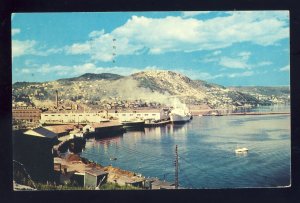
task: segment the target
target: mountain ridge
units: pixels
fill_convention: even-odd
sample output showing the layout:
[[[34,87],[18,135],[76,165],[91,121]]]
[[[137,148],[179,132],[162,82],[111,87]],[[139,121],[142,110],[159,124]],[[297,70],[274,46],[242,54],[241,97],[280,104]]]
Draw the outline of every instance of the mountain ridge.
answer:
[[[171,71],[161,70],[148,70],[135,73],[128,76],[122,76],[117,74],[107,73],[98,74],[86,73],[77,77],[41,83],[19,83],[13,86],[13,101],[21,101],[23,100],[30,101],[35,105],[48,101],[54,101],[56,89],[59,92],[61,100],[68,100],[90,106],[94,105],[103,106],[107,103],[111,104],[117,102],[123,107],[127,101],[135,101],[140,100],[140,103],[161,103],[166,105],[170,105],[170,98],[175,98],[188,105],[199,105],[204,104],[214,108],[233,108],[239,106],[254,106],[258,104],[271,104],[274,97],[269,97],[264,91],[258,92],[253,92],[244,90],[232,89],[219,85],[200,80],[193,80],[183,74]],[[290,91],[278,91],[276,98],[280,97],[281,93],[285,95],[279,100],[275,100],[278,102],[284,99]],[[26,94],[28,98],[25,100]]]
[[[77,81],[94,80],[106,79],[109,80],[116,80],[121,78],[125,76],[122,76],[117,74],[109,73],[102,73],[98,74],[94,73],[86,73],[77,77],[65,78],[64,78],[56,80],[57,81]]]

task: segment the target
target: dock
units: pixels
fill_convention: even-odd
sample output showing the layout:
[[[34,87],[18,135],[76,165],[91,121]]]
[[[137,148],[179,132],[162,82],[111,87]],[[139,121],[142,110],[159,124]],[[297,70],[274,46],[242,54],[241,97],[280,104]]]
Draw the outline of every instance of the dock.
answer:
[[[116,121],[111,121],[107,122],[104,122],[88,124],[85,126],[83,128],[84,137],[88,138],[93,137],[99,137],[97,138],[103,137],[107,137],[117,134],[115,133],[120,134],[124,132],[125,132],[125,130],[120,122]]]
[[[171,123],[171,121],[169,120],[165,120],[167,121],[162,121],[154,123],[154,122],[149,123],[145,123],[144,126],[147,127],[155,127],[165,125]]]

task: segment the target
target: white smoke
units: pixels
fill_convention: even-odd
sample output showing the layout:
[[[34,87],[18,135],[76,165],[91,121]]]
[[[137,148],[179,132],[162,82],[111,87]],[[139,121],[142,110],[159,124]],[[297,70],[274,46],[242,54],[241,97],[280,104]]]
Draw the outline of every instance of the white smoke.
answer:
[[[146,88],[140,87],[139,88],[139,83],[138,81],[131,78],[123,78],[123,79],[115,81],[112,82],[111,87],[113,87],[113,91],[116,95],[122,99],[135,100],[140,100],[140,99],[147,102],[155,102],[166,105],[166,106],[176,108],[180,108],[186,110],[188,110],[187,105],[183,103],[177,98],[173,96],[166,92],[164,93],[163,94]]]

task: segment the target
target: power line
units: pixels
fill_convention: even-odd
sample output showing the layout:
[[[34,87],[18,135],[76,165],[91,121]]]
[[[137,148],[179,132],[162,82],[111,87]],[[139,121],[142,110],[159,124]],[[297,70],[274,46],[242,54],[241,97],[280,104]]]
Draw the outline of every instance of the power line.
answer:
[[[31,182],[35,189],[36,189],[36,186],[30,175],[27,171],[24,165],[21,163],[15,160],[13,160],[13,163],[15,163],[19,165],[23,170],[27,176],[27,177]]]
[[[204,170],[200,168],[196,165],[188,161],[184,158],[181,156],[178,157],[183,160],[187,163],[196,168],[200,170]]]
[[[181,168],[179,169],[181,173],[185,178],[189,185],[193,188],[195,188],[186,174],[185,174],[183,169]]]
[[[175,189],[178,189],[179,182],[178,181],[178,147],[176,144],[175,151]]]
[[[182,168],[179,169],[179,163],[178,158],[182,159],[183,160],[187,163],[194,167],[200,169],[198,170],[203,170],[197,166],[198,165],[193,164],[187,160],[183,157],[178,155],[178,147],[176,144],[175,153],[175,159],[174,163],[175,169],[175,188],[178,188],[179,184],[179,171],[183,173],[182,174],[185,178],[189,185],[193,188],[195,188],[186,174]],[[120,145],[117,145],[115,142],[115,145],[116,149],[120,149],[126,152],[135,156],[135,161],[137,158],[137,156],[147,157],[148,158],[154,160],[152,159],[159,160],[165,162],[167,158],[168,161],[169,157],[165,157],[165,158],[153,155],[148,154],[131,148]],[[86,152],[86,151],[83,153],[88,154],[94,156],[98,155],[97,154],[97,152]],[[102,144],[107,144],[106,141],[102,140],[100,141],[98,141]],[[167,173],[164,173],[163,175],[164,179]],[[113,144],[109,144],[109,148],[111,145],[113,148]],[[166,171],[167,167],[165,167],[164,171]]]
[[[148,157],[150,159],[154,160],[158,160],[158,157],[160,161],[165,162],[166,160],[161,157],[152,156],[148,154],[142,153],[138,151],[136,151],[130,148],[124,147],[123,147],[122,151],[123,150],[130,154],[134,154],[132,155],[135,156],[135,161],[137,158],[137,156],[141,156]],[[98,155],[97,152],[83,152],[88,155],[92,155],[94,157]],[[165,175],[170,173],[171,172],[166,173],[168,166],[164,167],[164,171],[163,169],[164,174],[161,174],[162,177],[165,177]],[[121,147],[117,145],[116,147],[118,148]],[[170,167],[171,169],[171,165],[170,163]],[[158,175],[159,177],[161,176],[159,175]]]

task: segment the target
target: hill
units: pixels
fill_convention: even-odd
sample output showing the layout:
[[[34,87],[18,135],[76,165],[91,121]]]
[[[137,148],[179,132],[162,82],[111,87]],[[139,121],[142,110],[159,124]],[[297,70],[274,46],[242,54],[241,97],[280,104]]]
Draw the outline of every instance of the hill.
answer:
[[[227,88],[223,86],[206,82],[201,80],[193,80],[182,74],[170,71],[158,70],[149,70],[136,73],[129,76],[122,76],[115,74],[107,73],[97,74],[87,73],[78,77],[40,83],[15,83],[13,86],[13,102],[23,102],[39,106],[43,105],[48,106],[53,106],[55,99],[55,90],[58,90],[61,103],[78,104],[83,105],[87,108],[118,108],[147,107],[173,106],[177,103],[182,103],[190,105],[198,105],[205,104],[212,108],[233,108],[239,106],[251,106],[259,104],[272,104],[272,102],[282,102],[281,96],[290,93],[288,91],[273,89],[266,87],[255,87],[259,94],[255,94],[247,88],[237,87]],[[266,95],[277,91],[277,94],[270,98]]]

